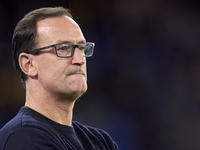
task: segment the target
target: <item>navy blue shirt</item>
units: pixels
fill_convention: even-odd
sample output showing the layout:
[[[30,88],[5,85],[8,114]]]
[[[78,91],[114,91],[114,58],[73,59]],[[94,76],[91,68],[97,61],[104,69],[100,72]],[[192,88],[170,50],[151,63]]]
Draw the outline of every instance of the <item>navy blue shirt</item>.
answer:
[[[27,107],[22,107],[17,115],[0,130],[0,150],[85,150],[118,150],[117,144],[113,141],[111,137],[104,131],[100,129],[95,128],[88,126],[86,126],[74,121],[72,122],[72,126],[67,126],[59,124],[53,121],[33,110]]]

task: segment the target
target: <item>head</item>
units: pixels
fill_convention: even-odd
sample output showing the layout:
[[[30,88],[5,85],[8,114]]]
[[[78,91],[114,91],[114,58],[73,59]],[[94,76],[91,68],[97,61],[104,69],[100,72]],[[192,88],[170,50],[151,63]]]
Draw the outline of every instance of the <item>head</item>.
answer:
[[[19,60],[18,60],[20,53],[25,52],[25,53],[37,47],[38,47],[38,38],[36,26],[37,25],[37,21],[45,19],[50,17],[67,16],[71,18],[72,18],[72,16],[69,10],[62,7],[57,7],[53,8],[47,7],[45,8],[37,9],[31,12],[24,16],[24,18],[20,20],[15,29],[13,34],[12,45],[13,57],[14,65],[17,71],[21,78],[22,83],[25,87],[25,81],[27,80],[27,76],[21,69],[19,65]]]
[[[21,77],[23,83],[30,86],[35,85],[35,89],[39,88],[45,91],[46,95],[52,94],[52,95],[70,99],[74,100],[81,96],[87,89],[86,58],[82,55],[84,55],[79,46],[86,42],[81,30],[77,23],[73,20],[68,10],[61,7],[57,7],[55,8],[42,8],[31,12],[24,17],[18,24],[14,32],[13,39],[13,55],[16,68]],[[58,50],[53,46],[48,47],[51,45],[59,44],[60,43],[66,43],[74,45],[74,53],[69,57],[58,57]],[[39,53],[30,53],[36,50],[40,49]],[[44,46],[45,48],[41,50]]]

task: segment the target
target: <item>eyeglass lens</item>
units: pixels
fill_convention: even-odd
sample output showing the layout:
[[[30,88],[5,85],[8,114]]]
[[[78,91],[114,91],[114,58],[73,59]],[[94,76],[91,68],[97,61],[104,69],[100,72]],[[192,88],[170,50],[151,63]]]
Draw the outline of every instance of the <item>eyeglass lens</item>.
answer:
[[[84,43],[82,44],[75,45],[71,44],[60,44],[56,45],[56,48],[55,46],[57,53],[57,55],[61,57],[68,57],[72,56],[75,49],[77,47],[83,55],[84,57],[88,57],[92,56],[93,52],[94,44],[92,43]]]

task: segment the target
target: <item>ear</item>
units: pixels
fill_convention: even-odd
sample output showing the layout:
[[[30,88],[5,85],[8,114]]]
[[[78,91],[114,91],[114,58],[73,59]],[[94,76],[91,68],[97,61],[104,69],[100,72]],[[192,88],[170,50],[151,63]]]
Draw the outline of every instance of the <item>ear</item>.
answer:
[[[37,71],[33,63],[33,59],[31,54],[23,53],[22,52],[19,56],[19,64],[22,71],[28,76],[32,77],[36,77],[37,75]]]

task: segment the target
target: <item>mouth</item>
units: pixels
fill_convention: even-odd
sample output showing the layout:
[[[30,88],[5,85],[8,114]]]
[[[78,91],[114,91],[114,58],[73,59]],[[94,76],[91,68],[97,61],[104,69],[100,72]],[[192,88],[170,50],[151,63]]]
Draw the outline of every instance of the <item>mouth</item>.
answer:
[[[73,72],[68,74],[69,75],[84,75],[85,77],[85,73],[81,72]]]
[[[73,75],[81,75],[86,76],[86,72],[85,72],[84,68],[80,68],[82,67],[78,68],[75,68],[71,69],[73,68],[68,69],[68,71],[67,75],[70,75],[68,76]]]

